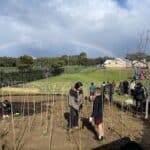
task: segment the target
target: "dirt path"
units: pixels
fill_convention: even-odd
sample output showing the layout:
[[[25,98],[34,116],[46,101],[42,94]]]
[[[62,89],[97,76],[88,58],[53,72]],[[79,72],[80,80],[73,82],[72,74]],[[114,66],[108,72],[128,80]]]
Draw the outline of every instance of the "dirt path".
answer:
[[[71,133],[67,131],[67,118],[69,114],[68,108],[66,102],[67,101],[58,101],[52,102],[48,101],[42,105],[46,105],[45,111],[41,113],[33,114],[29,116],[27,115],[23,117],[14,117],[15,129],[15,142],[17,150],[28,150],[26,149],[35,150],[50,150],[48,149],[57,150],[64,150],[62,149],[77,150],[81,149],[84,150],[90,150],[103,145],[119,139],[125,137],[129,137],[133,140],[135,140],[139,143],[145,144],[149,146],[148,140],[143,139],[150,136],[149,126],[145,127],[144,122],[137,118],[133,117],[131,113],[121,111],[115,107],[107,105],[106,104],[104,114],[105,136],[105,140],[101,143],[95,140],[92,125],[88,122],[88,118],[91,112],[91,103],[84,104],[81,116],[81,123],[83,128],[75,131]],[[11,118],[3,120],[0,120],[0,144],[9,148],[7,149],[12,149],[13,145],[13,136]]]

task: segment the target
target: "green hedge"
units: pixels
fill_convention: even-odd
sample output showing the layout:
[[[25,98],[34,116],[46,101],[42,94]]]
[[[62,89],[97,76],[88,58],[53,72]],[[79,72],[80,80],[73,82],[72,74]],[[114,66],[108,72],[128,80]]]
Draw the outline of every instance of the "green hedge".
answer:
[[[8,72],[0,71],[0,87],[7,86],[16,85],[20,83],[26,83],[28,82],[37,80],[46,78],[50,76],[53,76],[61,74],[64,70],[65,69],[61,68],[55,67],[56,68],[52,68],[49,70],[40,70],[24,71],[22,72],[18,71],[12,72]]]

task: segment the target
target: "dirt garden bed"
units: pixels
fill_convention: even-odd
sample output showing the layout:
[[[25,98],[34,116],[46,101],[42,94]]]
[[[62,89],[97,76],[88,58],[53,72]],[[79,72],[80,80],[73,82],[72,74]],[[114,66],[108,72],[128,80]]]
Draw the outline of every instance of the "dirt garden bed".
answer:
[[[84,103],[83,109],[80,117],[81,119],[80,123],[82,128],[80,130],[76,130],[70,133],[67,129],[69,111],[67,103],[67,97],[63,95],[56,96],[54,95],[43,95],[31,96],[27,95],[28,96],[6,96],[0,98],[1,101],[5,99],[11,100],[14,106],[17,105],[18,111],[20,111],[20,116],[16,117],[15,116],[0,120],[0,147],[4,149],[13,150],[11,149],[24,150],[28,149],[35,150],[46,150],[50,149],[59,150],[67,149],[78,150],[78,149],[89,150],[106,145],[108,145],[113,142],[124,138],[124,137],[128,137],[133,140],[139,143],[143,146],[148,149],[150,145],[149,141],[150,135],[149,122],[145,123],[144,121],[139,118],[134,117],[130,112],[125,112],[119,109],[114,106],[105,105],[104,115],[105,135],[105,140],[101,143],[95,140],[94,130],[92,126],[88,121],[88,117],[90,116],[92,108],[92,103],[88,102]]]

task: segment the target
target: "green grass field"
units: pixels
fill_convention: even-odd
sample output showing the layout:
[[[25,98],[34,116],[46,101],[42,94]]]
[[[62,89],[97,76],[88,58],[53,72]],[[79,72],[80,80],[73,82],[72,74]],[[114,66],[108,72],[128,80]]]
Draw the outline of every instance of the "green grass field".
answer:
[[[53,93],[58,94],[67,94],[71,86],[72,86],[76,83],[74,82],[80,81],[82,82],[84,86],[83,85],[85,95],[88,95],[89,93],[89,87],[91,82],[94,82],[96,86],[100,86],[104,80],[105,82],[114,80],[114,81],[119,84],[120,81],[125,79],[129,80],[131,79],[133,75],[133,71],[131,70],[121,69],[123,70],[113,69],[101,69],[97,67],[89,67],[85,68],[78,66],[71,66],[71,72],[69,67],[68,70],[64,73],[58,76],[53,77],[49,77],[49,78],[36,81],[32,82],[22,85],[19,86],[21,87],[11,88],[13,87],[1,88],[0,90],[0,94],[49,94]],[[148,81],[143,81],[143,83],[146,83]],[[72,73],[75,72],[77,73]],[[122,99],[120,96],[119,97]]]
[[[117,70],[111,69],[107,70],[105,69],[101,69],[97,67],[91,68],[93,67],[84,68],[86,69],[77,68],[77,65],[76,68],[78,73],[67,73],[67,72],[58,76],[53,77],[49,77],[49,78],[32,82],[23,85],[24,88],[31,88],[36,89],[40,92],[38,93],[64,93],[68,92],[69,88],[74,85],[75,82],[80,81],[83,83],[85,93],[87,93],[91,82],[94,82],[96,86],[100,86],[100,84],[104,81],[111,81],[115,80],[115,82],[118,82],[122,80],[131,78],[132,76],[132,71],[130,70]],[[17,94],[21,94],[25,92],[22,89],[21,92],[18,89],[18,93],[16,89],[15,89],[14,93]],[[2,88],[0,91],[2,93],[8,93],[9,91],[9,90],[7,91],[6,89]],[[11,93],[13,93],[13,90],[11,90]],[[32,91],[31,92],[32,94]]]
[[[132,71],[130,70],[109,70],[97,68],[88,68],[80,70],[78,73],[65,73],[59,76],[53,77],[29,83],[24,86],[29,88],[33,87],[34,88],[38,88],[40,92],[45,93],[54,93],[52,92],[59,93],[64,93],[68,92],[69,88],[74,85],[75,82],[79,81],[83,82],[84,87],[84,91],[88,91],[88,89],[90,85],[91,82],[94,82],[96,86],[100,86],[100,84],[104,81],[111,81],[115,80],[117,83],[122,80],[128,79],[132,77]]]

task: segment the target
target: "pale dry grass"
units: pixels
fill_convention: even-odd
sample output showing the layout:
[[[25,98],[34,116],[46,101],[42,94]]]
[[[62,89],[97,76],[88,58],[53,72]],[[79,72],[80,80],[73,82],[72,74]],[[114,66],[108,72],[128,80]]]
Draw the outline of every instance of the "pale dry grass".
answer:
[[[20,88],[9,87],[5,87],[0,90],[5,93],[5,92],[8,93],[33,93],[34,94],[39,93],[40,90],[36,88],[22,88],[18,87]]]

